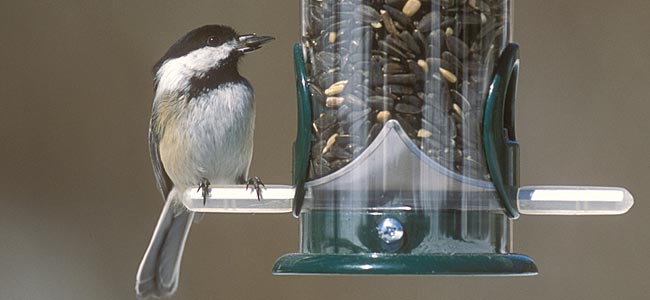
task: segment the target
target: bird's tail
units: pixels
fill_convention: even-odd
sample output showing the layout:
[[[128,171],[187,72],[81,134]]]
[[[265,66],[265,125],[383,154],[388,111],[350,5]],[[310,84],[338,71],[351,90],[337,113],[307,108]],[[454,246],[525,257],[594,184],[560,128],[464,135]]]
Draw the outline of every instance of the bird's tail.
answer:
[[[183,207],[179,209],[175,206],[172,197],[169,197],[166,202],[157,224],[152,238],[140,265],[136,277],[136,293],[139,299],[143,299],[152,296],[158,297],[172,295],[175,291],[178,284],[179,270],[185,243],[194,216],[193,212],[188,211]]]

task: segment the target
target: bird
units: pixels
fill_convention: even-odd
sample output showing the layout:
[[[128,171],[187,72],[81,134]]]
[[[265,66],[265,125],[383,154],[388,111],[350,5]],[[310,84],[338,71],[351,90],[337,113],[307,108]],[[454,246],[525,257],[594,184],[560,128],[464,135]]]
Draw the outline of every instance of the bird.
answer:
[[[274,38],[270,36],[259,36],[255,34],[238,34],[232,27],[224,25],[205,25],[190,31],[174,43],[153,67],[154,81],[154,95],[149,130],[149,150],[157,185],[164,199],[164,206],[136,275],[136,296],[140,299],[169,296],[175,293],[178,285],[180,265],[185,244],[195,213],[186,209],[182,203],[188,189],[197,188],[202,191],[204,203],[209,196],[211,184],[247,184],[246,188],[253,185],[260,200],[260,189],[263,185],[259,177],[247,178],[253,151],[253,139],[255,108],[252,85],[238,72],[238,63],[243,55],[257,49]]]

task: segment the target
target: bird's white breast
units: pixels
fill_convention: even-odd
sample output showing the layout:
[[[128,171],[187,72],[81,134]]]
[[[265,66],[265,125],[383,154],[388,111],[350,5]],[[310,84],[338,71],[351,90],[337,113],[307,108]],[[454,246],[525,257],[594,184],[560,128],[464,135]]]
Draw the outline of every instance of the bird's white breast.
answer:
[[[160,127],[164,129],[160,138],[159,147],[162,163],[167,173],[177,187],[191,187],[196,186],[205,178],[212,184],[233,184],[241,176],[247,177],[252,154],[254,122],[254,105],[252,92],[248,86],[241,83],[228,83],[220,86],[216,89],[190,100],[182,99],[171,100],[167,97],[157,97],[156,101],[170,101],[170,103],[159,103]]]

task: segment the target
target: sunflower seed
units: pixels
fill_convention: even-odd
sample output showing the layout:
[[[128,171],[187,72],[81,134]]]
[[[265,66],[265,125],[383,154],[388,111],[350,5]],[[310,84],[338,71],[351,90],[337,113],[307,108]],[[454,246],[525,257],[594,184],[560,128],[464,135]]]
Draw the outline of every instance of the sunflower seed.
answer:
[[[465,59],[468,55],[469,53],[469,49],[467,45],[462,40],[455,36],[451,35],[447,35],[445,39],[445,42],[450,52],[457,56],[459,58]]]
[[[387,84],[410,85],[416,84],[415,83],[416,79],[415,74],[387,74],[385,75],[384,76],[384,82]]]
[[[394,104],[394,100],[392,98],[384,96],[372,96],[367,98],[367,101],[370,107],[377,110],[388,110],[392,109]]]
[[[338,133],[334,133],[333,135],[328,138],[325,146],[322,151],[323,154],[327,152],[334,144],[336,142],[336,138],[338,135]]]
[[[439,69],[441,75],[449,82],[453,84],[457,82],[457,76],[451,72],[441,67],[437,69]]]
[[[397,24],[398,24],[404,29],[409,30],[413,30],[414,28],[413,22],[412,22],[411,18],[398,9],[395,8],[389,5],[384,5],[383,8],[390,16],[393,21]]]
[[[349,80],[343,80],[332,84],[331,86],[324,91],[324,94],[328,96],[335,95],[341,93],[345,87],[348,81]]]
[[[381,16],[373,7],[366,5],[360,5],[355,9],[355,16],[356,16],[364,22],[368,23],[377,22],[381,21]]]
[[[407,31],[404,31],[399,34],[399,38],[405,43],[410,51],[416,55],[416,56],[421,54],[421,50],[414,37]]]
[[[401,64],[392,62],[389,62],[382,67],[382,71],[386,74],[395,74],[404,73],[408,71],[406,67]]]
[[[424,138],[428,138],[432,136],[433,135],[432,132],[429,131],[425,129],[419,129],[417,133],[417,137]]]
[[[439,18],[438,12],[434,11],[432,11],[422,17],[418,24],[416,28],[421,32],[426,33],[430,32],[433,30],[433,26],[437,26],[440,21]]]
[[[343,102],[344,98],[342,97],[328,97],[326,100],[326,107],[336,107],[340,106]]]
[[[403,103],[399,103],[395,105],[395,110],[400,113],[409,114],[417,114],[421,112],[422,110],[416,106],[408,104]]]
[[[407,16],[412,16],[419,10],[421,6],[421,2],[418,0],[408,0],[404,5],[402,9],[402,12]]]
[[[387,32],[393,35],[398,35],[399,33],[390,15],[387,11],[383,10],[382,9],[381,14],[382,20]]]
[[[381,111],[377,114],[376,118],[378,122],[382,122],[382,123],[390,119],[391,118],[391,114],[390,111]]]

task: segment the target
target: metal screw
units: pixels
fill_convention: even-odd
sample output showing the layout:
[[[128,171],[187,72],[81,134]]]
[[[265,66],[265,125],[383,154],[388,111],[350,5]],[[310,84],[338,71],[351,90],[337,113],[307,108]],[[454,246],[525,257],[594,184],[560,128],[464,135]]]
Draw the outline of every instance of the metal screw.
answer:
[[[401,223],[397,220],[393,218],[384,218],[377,227],[378,237],[388,244],[392,244],[401,241],[404,235],[403,227]]]

